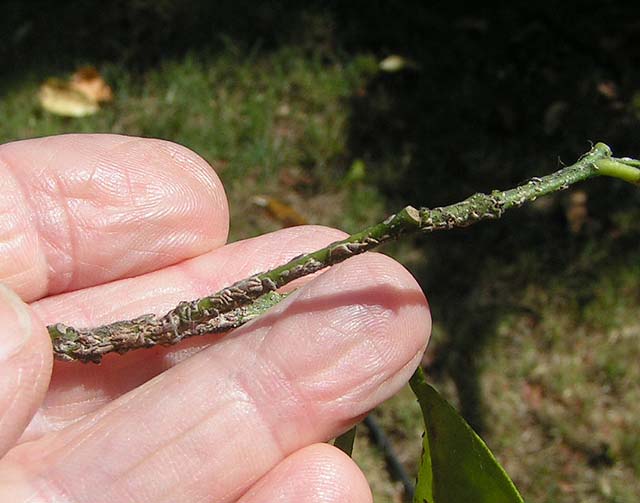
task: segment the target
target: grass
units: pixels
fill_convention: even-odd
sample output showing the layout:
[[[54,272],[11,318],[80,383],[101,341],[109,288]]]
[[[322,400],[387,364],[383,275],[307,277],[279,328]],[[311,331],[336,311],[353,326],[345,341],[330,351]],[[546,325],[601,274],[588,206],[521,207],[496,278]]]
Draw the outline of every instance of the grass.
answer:
[[[260,224],[245,218],[252,194],[287,194],[298,203],[312,193],[320,199],[315,207],[313,197],[299,211],[307,211],[309,222],[344,226],[354,230],[382,215],[382,208],[372,187],[363,183],[339,183],[348,168],[344,161],[347,114],[344,106],[346,99],[365,83],[368,75],[376,69],[376,61],[369,56],[358,57],[345,63],[323,64],[317,56],[308,56],[293,48],[286,48],[265,58],[245,54],[229,45],[220,56],[207,58],[189,55],[179,60],[164,61],[160,67],[136,76],[113,64],[102,69],[106,79],[114,85],[117,99],[97,115],[80,119],[70,119],[53,116],[40,109],[36,98],[39,82],[44,76],[25,78],[20,85],[11,89],[0,103],[0,141],[9,141],[14,139],[71,132],[102,132],[166,138],[189,147],[210,161],[223,177],[233,209],[232,238],[246,237],[276,228],[279,224],[262,220]],[[333,211],[323,211],[327,191],[339,202]],[[346,226],[340,214],[344,205],[350,206]],[[283,185],[294,184],[300,191],[289,191]],[[346,194],[353,191],[355,196],[347,201]]]
[[[269,195],[288,204],[310,221],[355,231],[409,202],[433,205],[451,202],[475,190],[504,186],[553,167],[553,156],[570,148],[567,161],[586,150],[585,139],[603,139],[622,148],[633,144],[622,134],[610,138],[600,129],[602,121],[588,121],[572,103],[564,129],[575,129],[575,138],[561,128],[555,136],[545,136],[539,107],[550,86],[530,94],[531,103],[513,105],[518,93],[526,94],[524,74],[507,69],[507,85],[485,80],[496,60],[481,68],[475,63],[486,48],[464,30],[439,53],[445,65],[440,69],[425,52],[421,70],[389,75],[377,71],[381,49],[337,39],[339,19],[313,12],[306,14],[312,28],[266,50],[226,38],[216,51],[191,49],[142,66],[107,58],[100,69],[115,89],[116,100],[95,116],[69,120],[44,113],[35,101],[39,83],[49,76],[63,76],[77,65],[95,62],[83,57],[69,58],[73,64],[30,66],[2,83],[0,141],[68,132],[108,132],[166,138],[192,148],[212,164],[225,182],[232,211],[232,241],[277,229],[282,225],[251,203],[253,195]],[[635,252],[640,232],[639,193],[631,188],[609,182],[587,187],[589,216],[582,232],[571,234],[566,216],[570,199],[560,196],[495,223],[444,236],[398,244],[387,249],[411,269],[429,294],[434,314],[434,338],[424,362],[432,379],[477,427],[530,502],[635,502],[640,491],[640,370],[640,323],[636,314],[640,298],[640,270]],[[375,412],[410,471],[414,471],[419,453],[420,416],[412,394],[406,389]],[[361,433],[354,454],[372,483],[377,503],[401,502],[401,486],[390,479],[378,450]],[[610,110],[587,90],[600,69],[588,66],[574,93],[621,131],[638,131],[636,116]],[[459,86],[454,85],[458,65],[466,80]],[[511,114],[521,115],[520,126],[512,126]],[[545,87],[542,68],[535,84]]]
[[[513,316],[503,321],[491,351],[491,360],[486,362],[483,384],[486,395],[501,398],[490,406],[490,438],[499,439],[499,450],[506,450],[505,465],[524,492],[533,501],[626,501],[632,501],[640,491],[637,466],[631,445],[640,435],[640,426],[635,417],[639,394],[636,384],[640,376],[637,367],[631,363],[640,357],[638,342],[640,327],[632,306],[640,302],[640,289],[637,282],[630,286],[628,269],[610,272],[595,288],[596,296],[582,309],[577,309],[570,292],[560,286],[545,291],[533,290],[527,293],[531,306],[540,316],[535,321],[529,316]],[[624,293],[625,301],[612,310],[609,303],[622,291],[611,289],[611,282],[617,279],[627,283]],[[539,482],[552,477],[555,481],[552,487]],[[525,459],[526,463],[515,463],[515,459]],[[517,419],[518,429],[513,428]]]

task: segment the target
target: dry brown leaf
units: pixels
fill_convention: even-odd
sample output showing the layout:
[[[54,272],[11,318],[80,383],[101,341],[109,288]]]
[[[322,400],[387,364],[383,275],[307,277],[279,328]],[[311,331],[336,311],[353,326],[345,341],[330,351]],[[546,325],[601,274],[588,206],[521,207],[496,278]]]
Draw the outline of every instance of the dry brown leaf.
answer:
[[[603,81],[598,83],[596,87],[598,92],[604,97],[612,100],[618,98],[618,91],[615,82],[611,81]]]
[[[93,101],[98,103],[105,102],[113,101],[113,93],[111,88],[105,81],[99,72],[94,67],[86,66],[78,69],[72,76],[70,80],[70,87],[75,90],[80,92]]]
[[[52,79],[47,80],[41,85],[38,96],[41,106],[50,113],[61,116],[70,117],[81,117],[95,114],[99,109],[98,104],[77,90],[70,88],[67,82],[57,79]]]
[[[289,205],[275,198],[268,196],[257,196],[253,198],[253,203],[265,209],[266,212],[274,219],[280,223],[285,227],[304,225],[309,222],[293,208]]]

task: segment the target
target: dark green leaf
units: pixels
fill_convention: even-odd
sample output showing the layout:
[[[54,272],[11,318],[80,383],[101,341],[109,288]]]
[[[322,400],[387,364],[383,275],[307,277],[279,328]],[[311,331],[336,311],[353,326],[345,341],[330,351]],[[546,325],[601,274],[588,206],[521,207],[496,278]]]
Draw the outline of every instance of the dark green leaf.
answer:
[[[334,440],[334,446],[345,452],[348,456],[352,456],[353,447],[356,435],[356,430],[357,426],[354,426]]]
[[[418,398],[423,414],[426,430],[423,440],[423,451],[416,488],[414,503],[524,503],[514,485],[481,438],[477,435],[455,409],[439,395],[437,391],[426,382],[423,371],[419,368],[410,380],[411,387]]]

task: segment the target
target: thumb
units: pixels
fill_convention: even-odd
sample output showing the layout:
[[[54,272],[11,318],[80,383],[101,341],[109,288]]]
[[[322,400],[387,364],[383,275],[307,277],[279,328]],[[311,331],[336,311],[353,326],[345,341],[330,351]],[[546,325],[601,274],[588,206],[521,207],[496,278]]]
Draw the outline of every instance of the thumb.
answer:
[[[52,365],[52,352],[50,340],[45,328],[31,312],[28,306],[11,290],[0,283],[0,457],[4,455],[14,444],[28,424],[41,402],[48,387]]]

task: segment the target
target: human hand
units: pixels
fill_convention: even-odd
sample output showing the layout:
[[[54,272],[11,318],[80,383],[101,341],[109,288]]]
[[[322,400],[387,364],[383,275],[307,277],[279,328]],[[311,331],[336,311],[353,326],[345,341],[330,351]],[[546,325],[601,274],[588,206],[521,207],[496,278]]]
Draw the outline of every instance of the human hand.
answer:
[[[107,135],[68,135],[0,145],[0,283],[0,345],[0,501],[23,502],[300,502],[371,502],[368,486],[357,466],[337,449],[322,443],[346,430],[404,385],[418,364],[428,338],[430,319],[424,296],[412,277],[397,263],[382,255],[369,253],[351,259],[319,275],[295,282],[300,289],[260,318],[223,337],[210,335],[175,346],[106,356],[100,366],[52,361],[52,349],[45,325],[61,321],[77,326],[93,326],[150,312],[163,313],[182,300],[194,299],[343,237],[341,232],[316,226],[292,228],[227,245],[228,213],[223,187],[212,169],[200,158],[183,147],[163,141]]]

